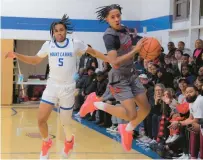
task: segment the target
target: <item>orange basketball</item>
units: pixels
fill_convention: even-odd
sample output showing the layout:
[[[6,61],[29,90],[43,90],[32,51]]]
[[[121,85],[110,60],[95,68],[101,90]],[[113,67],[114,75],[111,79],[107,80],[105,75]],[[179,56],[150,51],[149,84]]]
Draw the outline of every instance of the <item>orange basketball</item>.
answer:
[[[143,59],[148,60],[154,60],[159,57],[159,56],[161,53],[161,46],[159,42],[156,38],[150,37],[148,37],[145,44],[140,51],[140,55]]]

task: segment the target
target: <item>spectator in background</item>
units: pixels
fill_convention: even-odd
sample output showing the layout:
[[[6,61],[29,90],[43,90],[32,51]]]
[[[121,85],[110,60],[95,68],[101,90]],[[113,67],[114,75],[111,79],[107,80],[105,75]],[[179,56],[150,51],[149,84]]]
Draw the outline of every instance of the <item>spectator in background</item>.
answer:
[[[196,75],[197,69],[195,68],[197,68],[195,64],[195,62],[194,64],[191,60],[190,62],[190,56],[187,54],[183,54],[181,60],[181,65],[186,65],[190,68],[190,72],[194,75]]]
[[[168,45],[168,52],[169,50],[168,54],[170,57],[174,55],[175,54],[175,50],[176,50],[175,46],[173,42],[169,42]]]
[[[173,82],[172,84],[173,80],[173,75],[171,73],[167,72],[166,71],[165,69],[161,68],[160,67],[157,71],[157,75],[158,79],[157,78],[157,83],[161,83],[167,88],[173,88]]]
[[[76,96],[75,99],[74,110],[79,110],[81,106],[84,102],[84,100],[87,98],[85,97],[91,93],[96,91],[97,82],[96,77],[94,71],[95,73],[95,69],[94,67],[90,67],[88,68],[87,69],[87,75],[88,73],[87,77],[85,77],[84,81],[81,83],[83,83],[82,87],[79,92]]]
[[[108,73],[111,69],[112,68],[110,64],[107,62],[103,62],[102,64],[103,68],[103,72]]]
[[[82,68],[80,68],[78,72],[74,75],[74,79],[75,79],[77,85],[78,81],[80,81],[81,80],[86,71],[86,69]]]
[[[175,53],[175,58],[176,58],[178,62],[177,65],[179,72],[181,72],[182,60],[183,53],[182,50],[176,50]]]
[[[159,66],[155,64],[151,64],[150,71],[151,75],[150,80],[154,85],[157,83],[158,79],[157,73]]]
[[[143,85],[146,89],[147,90],[146,94],[149,102],[151,106],[153,106],[155,102],[154,101],[154,87],[153,83],[150,83],[146,74],[143,74],[139,75],[140,80]],[[151,139],[153,139],[152,132],[152,115],[151,113],[145,118],[144,123],[144,129],[145,135]]]
[[[181,70],[181,76],[186,78],[189,84],[193,84],[196,78],[191,72],[190,69],[191,69],[189,65],[182,65]]]
[[[96,123],[97,124],[100,126],[108,127],[110,125],[112,126],[108,128],[105,130],[112,132],[118,132],[118,125],[120,124],[124,124],[126,121],[111,115],[107,113],[104,113],[103,117],[100,117],[98,116],[99,118],[98,119]],[[116,99],[115,99],[110,91],[109,86],[107,86],[106,89],[105,93],[104,93],[100,99],[102,101],[115,106],[116,108],[118,104],[119,106],[120,104],[120,102],[117,102]],[[99,114],[100,109],[99,111],[98,109],[97,114]],[[111,119],[111,123],[110,121]]]
[[[86,99],[85,97],[91,93],[96,91],[97,81],[95,72],[95,68],[94,67],[91,67],[87,68],[88,77],[85,82],[82,89],[82,96]]]
[[[191,85],[192,86],[188,86],[186,90],[186,99],[189,104],[190,111],[190,115],[189,118],[183,121],[175,121],[168,127],[171,128],[175,129],[178,127],[183,126],[187,126],[189,131],[190,130],[191,130],[191,125],[194,123],[198,123],[199,120],[203,118],[203,97],[200,95],[199,94],[198,90],[195,86]],[[190,133],[190,148],[191,158],[194,159],[198,158],[198,154],[200,150],[200,157],[202,160],[203,156],[203,138],[202,134],[198,133],[195,133],[191,131]]]
[[[171,62],[172,66],[170,69],[171,69],[171,72],[173,76],[173,78],[180,77],[181,73],[181,68],[179,71],[178,64],[178,60],[174,57],[176,56],[172,56],[171,58]]]
[[[138,73],[139,74],[143,74],[145,72],[144,63],[143,65],[144,61],[139,55],[135,57],[135,62],[134,62],[136,70]]]
[[[198,73],[199,76],[203,76],[203,66],[199,68]]]
[[[165,55],[164,60],[164,64],[162,65],[163,67],[166,71],[167,72],[174,74],[173,73],[172,67],[171,58],[173,58],[168,55]]]
[[[203,81],[203,76],[198,76],[194,84],[197,88],[200,94],[201,92],[202,94]]]
[[[195,48],[196,48],[193,53],[193,57],[196,61],[196,64],[198,68],[201,66],[202,66],[203,58],[202,60],[203,48],[203,41],[201,39],[197,39],[199,40],[196,40],[195,44]]]
[[[98,68],[98,62],[96,58],[91,56],[90,54],[86,53],[82,55],[80,59],[79,66],[79,70],[81,68],[85,68],[94,67],[95,69]],[[90,45],[87,46],[92,47]]]
[[[190,58],[189,54],[183,54],[181,58],[181,64],[184,65],[189,65],[189,58]]]
[[[99,70],[96,74],[97,83],[95,87],[96,89],[96,94],[98,97],[102,97],[102,96],[104,93],[106,89],[108,82],[107,76],[104,72],[100,71]],[[100,110],[98,111],[99,113],[99,117],[102,123],[101,125],[100,123],[100,126],[104,126],[108,124],[107,123],[105,124],[106,121],[104,115],[106,115],[108,114],[110,116],[108,117],[112,117],[107,113],[107,114],[104,113],[105,112]],[[93,121],[91,120],[95,120],[95,116],[96,112],[94,112],[93,116],[92,116],[87,120]],[[111,118],[107,118],[109,119]]]
[[[185,48],[185,43],[183,41],[179,41],[178,44],[178,49],[182,51],[184,55],[185,54],[187,54],[185,53],[189,54],[190,58],[191,57],[193,56],[191,50],[187,48]]]
[[[134,45],[135,46],[139,40],[143,38],[142,36],[137,35],[137,31],[136,28],[129,28],[130,38],[131,36],[132,41],[132,45]]]
[[[182,79],[181,77],[178,81],[179,92],[175,95],[179,98],[177,98],[179,104],[185,103],[186,101],[185,95],[186,89],[188,85],[188,83],[187,79],[182,77]]]
[[[162,112],[162,102],[163,104],[162,98],[164,93],[165,87],[163,84],[156,84],[154,90],[154,97],[155,103],[152,107],[151,113],[152,115],[152,135],[153,139],[157,139],[158,134],[159,122],[161,118]]]
[[[97,84],[96,91],[96,95],[99,97],[101,97],[104,93],[106,89],[108,83],[107,74],[106,76],[105,72],[100,71],[96,73]]]
[[[164,63],[164,57],[166,56],[164,52],[164,48],[162,46],[161,49],[161,53],[158,59],[159,59],[159,60],[162,66]]]

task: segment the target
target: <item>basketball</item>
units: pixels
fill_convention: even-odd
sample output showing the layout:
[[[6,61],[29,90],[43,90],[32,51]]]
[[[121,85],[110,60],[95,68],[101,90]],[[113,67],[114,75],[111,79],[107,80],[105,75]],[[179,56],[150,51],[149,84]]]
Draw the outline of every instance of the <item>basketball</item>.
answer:
[[[159,42],[156,38],[150,37],[148,37],[145,44],[144,45],[140,51],[140,55],[143,59],[148,60],[155,60],[161,53],[161,46]]]

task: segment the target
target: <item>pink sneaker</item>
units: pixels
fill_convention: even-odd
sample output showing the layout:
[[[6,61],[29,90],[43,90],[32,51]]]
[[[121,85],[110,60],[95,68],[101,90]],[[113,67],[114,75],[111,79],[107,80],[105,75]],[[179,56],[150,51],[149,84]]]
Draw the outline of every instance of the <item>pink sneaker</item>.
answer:
[[[70,153],[73,149],[75,138],[72,134],[72,138],[71,142],[69,142],[65,140],[64,147],[62,154],[66,159],[70,154]]]
[[[118,129],[119,132],[121,136],[121,139],[122,145],[125,150],[126,151],[130,151],[132,147],[133,135],[133,131],[127,131],[125,130],[127,125],[128,124],[119,124]]]
[[[95,92],[94,92],[89,95],[88,96],[86,100],[83,105],[82,105],[80,110],[79,113],[81,117],[83,117],[87,115],[89,113],[91,113],[95,111],[96,110],[98,109],[94,106],[94,102],[98,102],[99,100],[99,98],[97,97]]]
[[[52,141],[50,138],[48,142],[43,141],[42,146],[40,157],[40,159],[48,159],[49,157],[49,152],[48,152],[52,145]]]

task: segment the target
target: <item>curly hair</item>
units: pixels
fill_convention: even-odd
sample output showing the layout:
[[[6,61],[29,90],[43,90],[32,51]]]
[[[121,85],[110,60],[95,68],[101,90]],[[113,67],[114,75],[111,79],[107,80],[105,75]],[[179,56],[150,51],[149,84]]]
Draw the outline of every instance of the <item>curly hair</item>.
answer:
[[[65,14],[64,14],[61,20],[53,22],[51,25],[50,30],[50,34],[53,39],[53,31],[56,25],[58,24],[62,24],[65,28],[67,31],[67,33],[71,34],[72,32],[69,31],[73,31],[73,27],[69,18],[69,16],[68,16]]]
[[[103,6],[98,8],[96,8],[100,10],[96,11],[97,15],[97,17],[100,21],[101,22],[105,22],[105,19],[108,15],[110,11],[114,9],[118,9],[122,15],[121,9],[122,11],[122,7],[120,5],[116,4],[114,4],[107,6]]]

